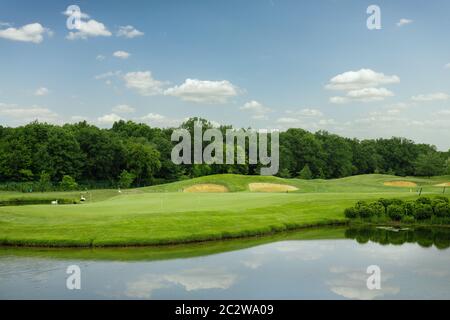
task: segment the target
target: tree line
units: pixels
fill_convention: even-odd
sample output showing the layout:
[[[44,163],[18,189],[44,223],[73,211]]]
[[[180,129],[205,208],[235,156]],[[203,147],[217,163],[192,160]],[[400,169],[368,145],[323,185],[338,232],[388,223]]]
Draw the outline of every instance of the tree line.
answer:
[[[64,189],[77,188],[78,184],[99,187],[121,186],[125,187],[157,184],[213,174],[230,173],[249,175],[259,174],[260,165],[248,164],[209,164],[175,165],[171,160],[171,151],[176,142],[171,142],[171,134],[175,128],[155,128],[142,123],[122,120],[114,123],[111,129],[102,129],[86,122],[82,122],[60,126],[44,123],[34,122],[18,127],[0,127],[0,183],[36,183],[42,189],[57,185]],[[402,176],[410,175],[427,176],[450,174],[449,156],[450,152],[439,152],[433,145],[415,143],[405,138],[376,139],[362,140],[345,138],[325,131],[311,132],[298,128],[293,128],[280,133],[280,168],[277,176],[288,178],[337,178],[360,174],[381,173]],[[193,133],[195,121],[201,121],[205,130],[214,126],[205,119],[191,118],[179,126]],[[220,126],[223,133],[232,126]]]

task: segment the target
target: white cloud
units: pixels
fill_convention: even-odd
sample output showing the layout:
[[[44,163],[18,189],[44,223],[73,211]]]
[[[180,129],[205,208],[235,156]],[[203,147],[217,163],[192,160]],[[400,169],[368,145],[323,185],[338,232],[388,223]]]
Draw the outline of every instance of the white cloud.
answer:
[[[100,80],[115,77],[117,77],[121,75],[121,71],[110,71],[105,73],[97,75],[94,77],[96,80]]]
[[[386,85],[400,82],[400,78],[395,75],[386,75],[383,73],[376,72],[370,69],[361,69],[358,71],[348,71],[333,77],[326,86],[326,89],[333,90],[346,91],[346,96],[334,96],[329,99],[330,103],[339,104],[344,104],[353,101],[369,102],[383,100],[387,97],[393,96],[394,94],[386,88],[379,88],[380,85]]]
[[[413,23],[413,20],[403,18],[401,19],[397,22],[397,26],[400,27]]]
[[[6,22],[0,21],[0,27],[9,27],[12,25],[10,23]]]
[[[181,119],[175,119],[169,118],[163,115],[154,113],[148,113],[148,114],[137,119],[138,120],[146,123],[152,126],[164,128],[165,127],[176,127],[184,121]]]
[[[175,96],[185,101],[201,103],[225,103],[228,99],[237,95],[239,90],[233,84],[226,80],[218,81],[204,81],[196,79],[186,79],[183,84],[168,89],[164,92],[166,95]]]
[[[130,106],[125,104],[123,104],[115,106],[112,110],[114,113],[123,114],[127,114],[134,113],[136,109]]]
[[[90,17],[89,15],[80,11],[80,12],[76,14],[82,19],[89,19]],[[71,16],[75,13],[73,11],[67,10],[68,9],[70,8],[68,8],[67,7],[66,11],[62,12],[62,14],[67,16]]]
[[[70,40],[82,39],[86,39],[90,37],[96,37],[103,36],[108,37],[112,35],[112,34],[103,23],[97,21],[93,19],[87,21],[83,21],[90,18],[88,14],[80,12],[80,19],[76,31],[72,32],[72,31],[65,37]],[[67,11],[62,13],[67,16],[69,16],[73,13]]]
[[[241,107],[240,106],[240,110],[249,111],[253,113],[253,114],[252,118],[258,120],[263,120],[267,119],[267,118],[266,114],[272,111],[271,110],[271,109],[254,100],[253,100],[246,103]]]
[[[288,114],[293,114],[302,117],[322,117],[323,115],[323,114],[320,110],[308,108],[307,108],[296,111],[287,111]]]
[[[444,101],[450,99],[450,95],[446,94],[447,93],[437,92],[439,93],[426,94],[422,94],[415,96],[414,95],[411,99],[414,101],[419,102],[440,101]]]
[[[70,118],[71,122],[76,122],[89,121],[88,117],[76,115],[75,116],[71,116]]]
[[[114,113],[110,114],[107,114],[96,119],[99,124],[106,125],[111,125],[115,122],[122,120],[124,119],[118,115]]]
[[[347,93],[347,97],[354,100],[357,100],[365,102],[382,100],[387,97],[393,96],[394,94],[390,91],[385,88],[362,88],[364,89],[352,90]]]
[[[120,51],[115,51],[113,54],[114,57],[122,59],[126,59],[129,58],[130,54],[130,53],[124,51],[118,50]]]
[[[97,54],[96,60],[101,61],[105,60],[107,58],[103,55],[99,54],[98,56]]]
[[[299,122],[299,119],[290,117],[281,117],[276,120],[277,123],[284,124],[294,124]]]
[[[329,103],[338,104],[344,104],[348,102],[349,100],[348,98],[337,96],[333,96],[335,97],[330,97],[329,101],[331,102]]]
[[[50,90],[44,87],[41,87],[37,89],[34,93],[35,96],[43,96],[48,95],[50,91],[48,91]]]
[[[39,106],[34,105],[30,107],[22,107],[12,104],[8,104],[0,103],[0,116],[8,119],[16,123],[27,123],[36,120],[43,121],[41,122],[59,123],[60,119],[58,115],[54,112],[47,108]]]
[[[334,90],[355,90],[359,89],[377,87],[381,85],[394,84],[400,82],[400,78],[395,75],[388,76],[383,73],[376,72],[370,69],[361,69],[358,71],[351,71],[345,72],[336,76],[332,78],[326,86],[327,89]]]
[[[160,94],[164,91],[162,90],[163,82],[156,80],[152,77],[152,73],[149,71],[138,71],[136,72],[130,72],[124,75],[123,78],[126,83],[126,87],[135,90],[140,94],[144,96],[148,96]]]
[[[450,63],[447,63],[444,67],[444,68],[449,69],[450,69]]]
[[[145,35],[144,34],[144,33],[138,30],[132,26],[130,25],[126,25],[128,26],[120,26],[118,31],[116,35],[119,37],[132,38],[133,38]]]
[[[41,43],[44,39],[44,34],[52,35],[52,33],[49,29],[45,28],[39,23],[32,23],[23,26],[19,28],[10,27],[6,29],[0,30],[0,38],[16,41],[37,43]]]
[[[448,109],[444,110],[440,110],[435,113],[436,115],[441,116],[450,116],[450,110]]]

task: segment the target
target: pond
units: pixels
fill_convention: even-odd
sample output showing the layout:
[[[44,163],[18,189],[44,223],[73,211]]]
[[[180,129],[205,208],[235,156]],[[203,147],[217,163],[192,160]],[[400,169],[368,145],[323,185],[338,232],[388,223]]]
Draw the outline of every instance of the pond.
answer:
[[[419,229],[395,230],[387,228],[334,227],[332,228],[309,229],[266,237],[177,246],[148,248],[60,249],[25,248],[0,248],[0,299],[223,299],[450,299],[450,229]],[[70,290],[66,288],[67,268],[72,265],[79,265],[81,289]],[[381,289],[367,289],[367,279],[371,276],[366,269],[374,264],[380,268]]]

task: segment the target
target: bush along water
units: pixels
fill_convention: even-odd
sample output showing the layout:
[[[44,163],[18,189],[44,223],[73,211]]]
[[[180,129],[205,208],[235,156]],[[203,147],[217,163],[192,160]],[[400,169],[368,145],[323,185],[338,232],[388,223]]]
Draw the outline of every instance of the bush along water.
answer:
[[[344,212],[346,217],[351,220],[356,221],[375,223],[384,223],[388,222],[403,223],[421,223],[423,224],[450,225],[450,202],[447,197],[439,196],[434,198],[422,197],[412,201],[406,201],[399,199],[380,199],[371,202],[359,201],[352,207],[346,208]]]

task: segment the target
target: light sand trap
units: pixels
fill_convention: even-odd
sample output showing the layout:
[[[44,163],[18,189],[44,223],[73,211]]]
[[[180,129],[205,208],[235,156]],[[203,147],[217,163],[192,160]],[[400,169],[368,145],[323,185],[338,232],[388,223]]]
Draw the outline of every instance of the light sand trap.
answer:
[[[391,181],[389,182],[384,182],[385,187],[386,186],[403,187],[416,187],[417,185],[416,183],[407,181]]]
[[[281,192],[294,191],[299,189],[295,187],[294,186],[281,184],[267,183],[251,183],[247,186],[249,186],[249,190],[253,192]]]
[[[447,183],[443,183],[434,185],[434,186],[439,187],[450,187],[450,182],[445,182]]]
[[[184,189],[183,188],[183,192],[197,193],[219,193],[228,192],[228,190],[225,186],[216,184],[198,184],[190,186]]]

